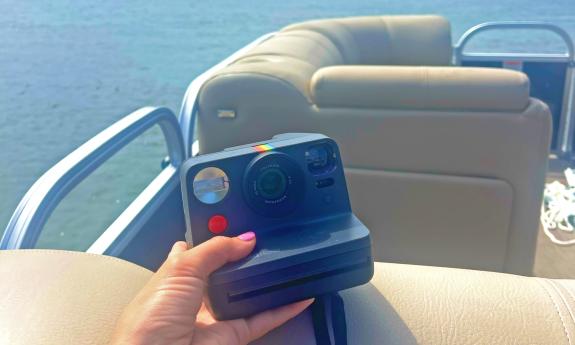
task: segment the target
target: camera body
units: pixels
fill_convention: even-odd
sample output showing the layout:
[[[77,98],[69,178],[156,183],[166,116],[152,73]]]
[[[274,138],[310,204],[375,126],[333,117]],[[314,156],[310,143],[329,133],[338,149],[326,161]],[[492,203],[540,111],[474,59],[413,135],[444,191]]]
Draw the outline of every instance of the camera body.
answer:
[[[369,231],[352,213],[339,151],[336,142],[322,134],[290,134],[276,135],[272,140],[229,148],[219,152],[193,157],[184,163],[181,174],[184,209],[187,227],[186,240],[194,246],[218,235],[233,237],[248,231],[255,231],[257,239],[256,248],[249,256],[239,261],[225,265],[210,276],[208,284],[208,307],[218,319],[230,319],[248,316],[261,311],[304,299],[345,289],[368,282],[374,273]]]

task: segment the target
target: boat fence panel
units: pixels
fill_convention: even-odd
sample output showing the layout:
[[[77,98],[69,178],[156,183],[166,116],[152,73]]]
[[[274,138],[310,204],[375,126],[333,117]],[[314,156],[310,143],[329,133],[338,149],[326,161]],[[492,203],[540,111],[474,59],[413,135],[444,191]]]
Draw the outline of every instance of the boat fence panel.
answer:
[[[160,196],[158,192],[168,184],[177,184],[178,179],[177,171],[185,156],[180,128],[176,117],[169,109],[163,108],[146,107],[135,111],[107,128],[72,152],[41,176],[28,191],[18,205],[9,222],[0,243],[0,249],[10,249],[33,248],[45,224],[52,212],[71,190],[105,162],[132,141],[154,125],[159,125],[166,141],[169,157],[169,164],[104,233],[111,240],[109,228],[118,229],[118,224],[122,223],[122,232],[131,227],[137,230],[136,225],[142,210],[153,205],[142,205],[143,198],[149,201]]]
[[[555,25],[543,22],[488,22],[473,27],[464,33],[455,46],[453,62],[457,65],[479,67],[503,68],[521,71],[529,77],[531,86],[530,95],[543,101],[549,106],[553,119],[553,135],[551,145],[552,152],[563,157],[572,158],[575,138],[575,111],[573,101],[575,94],[575,83],[573,79],[575,75],[575,47],[571,38],[565,30]],[[517,30],[519,29],[536,30],[550,32],[561,38],[566,48],[566,52],[553,54],[532,52],[526,53],[474,53],[463,52],[469,41],[480,33],[499,30]]]

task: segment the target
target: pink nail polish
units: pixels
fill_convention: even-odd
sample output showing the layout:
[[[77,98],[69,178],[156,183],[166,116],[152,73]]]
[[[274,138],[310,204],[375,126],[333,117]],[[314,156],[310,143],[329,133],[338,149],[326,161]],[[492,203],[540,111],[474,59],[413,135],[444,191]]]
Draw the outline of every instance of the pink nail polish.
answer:
[[[249,241],[253,240],[256,236],[254,232],[253,231],[249,231],[237,236],[240,240],[245,241]]]

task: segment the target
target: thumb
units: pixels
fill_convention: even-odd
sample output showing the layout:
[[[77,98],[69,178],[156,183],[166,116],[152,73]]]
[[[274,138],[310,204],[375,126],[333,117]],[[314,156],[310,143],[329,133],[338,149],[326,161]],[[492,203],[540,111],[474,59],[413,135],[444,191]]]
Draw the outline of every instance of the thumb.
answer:
[[[214,271],[225,265],[226,263],[236,261],[245,257],[254,249],[256,242],[254,232],[248,232],[233,238],[221,236],[217,236],[181,254],[181,263],[193,269],[192,271],[200,278],[204,280]]]
[[[182,241],[177,241],[179,242],[174,243],[171,250],[168,255],[168,257],[174,256],[184,252],[188,249],[188,246],[186,242]]]

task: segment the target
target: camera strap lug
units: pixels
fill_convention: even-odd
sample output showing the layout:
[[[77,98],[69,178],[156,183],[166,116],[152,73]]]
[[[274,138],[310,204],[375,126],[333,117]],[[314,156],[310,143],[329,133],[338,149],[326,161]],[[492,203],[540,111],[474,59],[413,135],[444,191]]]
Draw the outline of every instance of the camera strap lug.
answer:
[[[344,302],[340,294],[336,293],[328,294],[316,297],[315,301],[311,306],[314,331],[317,345],[347,345],[347,333],[345,313]]]

